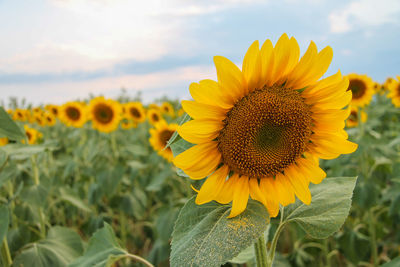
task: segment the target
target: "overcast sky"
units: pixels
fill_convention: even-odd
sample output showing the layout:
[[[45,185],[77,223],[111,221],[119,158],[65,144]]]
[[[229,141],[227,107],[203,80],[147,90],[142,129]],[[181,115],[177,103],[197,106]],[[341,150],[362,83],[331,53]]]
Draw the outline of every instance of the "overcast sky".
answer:
[[[333,49],[334,55],[328,74],[334,73],[339,69],[345,74],[352,72],[367,74],[377,81],[382,82],[389,76],[400,75],[400,0],[335,0],[284,0],[280,1],[238,0],[39,0],[0,0],[0,100],[6,100],[9,96],[24,97],[33,104],[48,103],[60,104],[67,101],[87,97],[90,93],[115,98],[123,86],[131,96],[141,90],[144,102],[149,102],[158,97],[165,95],[172,97],[189,98],[188,89],[189,84],[207,78],[216,79],[216,74],[212,59],[214,55],[226,56],[240,66],[246,50],[253,41],[271,39],[274,43],[284,31],[290,36],[294,36],[300,44],[302,55],[312,39],[320,50],[329,44]]]

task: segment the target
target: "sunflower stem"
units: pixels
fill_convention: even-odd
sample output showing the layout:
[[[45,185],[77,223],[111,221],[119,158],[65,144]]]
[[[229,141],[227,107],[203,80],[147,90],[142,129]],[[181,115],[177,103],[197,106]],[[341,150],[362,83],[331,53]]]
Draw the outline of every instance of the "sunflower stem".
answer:
[[[37,186],[41,185],[40,184],[39,171],[36,160],[36,156],[34,154],[31,158],[32,167],[34,184]],[[40,207],[39,206],[38,211],[40,222],[40,230],[41,236],[43,239],[46,235],[46,231],[45,218],[42,207]]]
[[[3,245],[1,250],[2,260],[5,267],[8,267],[12,265],[12,262],[11,253],[10,253],[8,244],[7,239],[5,236],[3,240]]]
[[[116,137],[115,132],[112,132],[110,133],[111,137],[110,135],[111,141],[111,146],[114,157],[116,160],[118,157],[118,152],[117,148]]]
[[[264,234],[262,234],[254,245],[256,257],[257,265],[257,267],[266,267],[271,266],[268,261],[266,247],[266,242],[264,236]]]
[[[282,232],[283,228],[284,228],[285,222],[283,222],[284,211],[284,207],[282,206],[281,205],[281,210],[280,221],[279,225],[276,231],[272,240],[271,247],[268,254],[268,267],[271,267],[273,263],[278,240],[281,232]]]
[[[378,253],[376,239],[376,233],[374,224],[375,224],[374,218],[372,213],[371,208],[368,212],[368,217],[369,217],[368,221],[368,225],[370,236],[371,249],[372,259],[374,266],[378,266],[379,264]]]

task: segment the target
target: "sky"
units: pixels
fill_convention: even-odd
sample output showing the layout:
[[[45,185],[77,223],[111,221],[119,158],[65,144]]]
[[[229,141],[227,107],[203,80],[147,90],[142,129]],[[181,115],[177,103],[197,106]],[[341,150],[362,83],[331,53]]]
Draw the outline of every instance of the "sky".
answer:
[[[188,88],[190,83],[205,79],[217,79],[212,56],[219,55],[227,57],[240,67],[248,47],[256,40],[263,42],[268,38],[274,42],[284,33],[296,38],[303,54],[312,39],[320,50],[328,45],[333,48],[334,58],[326,75],[334,74],[339,68],[343,74],[353,73],[366,74],[381,83],[389,76],[400,75],[400,0],[278,0],[167,0],[0,0],[0,100],[6,102],[11,97],[23,98],[35,105],[51,103],[60,104],[69,101],[87,98],[90,94],[116,98],[121,92],[121,88],[125,88],[128,95],[134,96],[139,91],[145,104],[163,96],[182,99],[190,99]]]

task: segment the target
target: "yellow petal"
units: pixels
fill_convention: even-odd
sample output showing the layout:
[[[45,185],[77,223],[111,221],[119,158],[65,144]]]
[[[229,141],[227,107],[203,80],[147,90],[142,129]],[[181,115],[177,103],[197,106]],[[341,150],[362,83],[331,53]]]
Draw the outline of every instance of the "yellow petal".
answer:
[[[245,176],[241,176],[238,180],[234,185],[234,189],[232,207],[231,212],[228,217],[229,218],[235,217],[241,213],[246,209],[248,201],[249,195],[249,178]]]
[[[183,100],[182,102],[181,100],[182,107],[186,113],[188,113],[190,117],[194,118],[195,119],[207,119],[220,120],[222,121],[226,116],[226,112],[228,111],[217,106],[209,105],[193,101]]]
[[[263,45],[262,45],[260,54],[261,56],[262,65],[262,69],[260,81],[260,87],[263,87],[264,85],[271,86],[272,84],[272,76],[274,68],[274,57],[275,57],[274,53],[274,49],[272,44],[270,40],[266,40]]]
[[[215,198],[216,201],[222,204],[226,204],[232,201],[233,200],[234,188],[234,187],[237,182],[239,178],[239,176],[238,174],[234,174],[227,180],[226,180],[222,188],[219,193]]]
[[[212,201],[219,193],[223,187],[224,184],[227,176],[229,172],[229,167],[226,165],[224,165],[221,167],[208,177],[202,186],[196,198],[196,204],[203,204]]]
[[[294,164],[292,164],[292,165],[285,169],[285,176],[287,177],[291,184],[297,197],[304,203],[308,205],[309,204],[311,203],[311,194],[308,187],[309,182],[308,181],[301,172],[299,172],[296,168]]]
[[[211,142],[203,144],[196,145],[188,149],[180,154],[174,158],[173,163],[179,168],[180,168],[193,179],[201,179],[207,176],[214,171],[220,162],[221,155],[217,148],[217,142]]]
[[[216,106],[220,107],[224,109],[229,109],[233,106],[233,102],[231,103],[224,97],[221,96],[221,94],[218,83],[212,80],[201,80],[200,83],[193,83],[189,86],[189,90],[191,95],[196,102],[204,104]]]
[[[324,150],[326,150],[332,153],[345,154],[353,153],[356,149],[357,149],[358,145],[354,143],[344,139],[342,135],[340,134],[337,135],[333,134],[321,135],[323,134],[313,134],[310,139],[314,144]]]
[[[274,49],[275,57],[275,61],[273,79],[273,83],[281,84],[285,82],[287,78],[287,75],[291,72],[298,62],[300,53],[299,47],[295,38],[289,39],[287,35],[283,34],[278,41]]]
[[[294,191],[289,181],[285,176],[280,173],[278,173],[275,178],[271,180],[271,183],[276,191],[280,203],[284,206],[286,206],[290,204],[295,202]]]
[[[296,162],[299,167],[300,170],[304,171],[310,181],[315,184],[319,184],[326,176],[326,173],[314,162],[304,158],[299,158]]]
[[[243,74],[247,82],[248,88],[247,92],[253,91],[254,89],[259,88],[260,83],[261,67],[261,57],[259,47],[259,42],[255,41],[249,48],[244,58],[242,66]]]
[[[194,144],[200,144],[212,141],[214,139],[218,136],[220,131],[223,127],[223,122],[221,121],[206,119],[194,119],[196,120],[189,121],[180,126],[177,130],[180,136],[187,141]]]
[[[274,192],[274,189],[271,183],[271,179],[274,179],[271,177],[267,177],[269,178],[264,178],[260,179],[260,189],[263,194],[265,198],[266,203],[266,207],[270,215],[270,217],[275,217],[278,215],[279,211],[279,204],[278,200],[276,196],[276,192]]]
[[[247,84],[244,78],[242,73],[238,67],[228,59],[224,57],[220,56],[215,56],[214,61],[216,68],[217,72],[218,82],[220,86],[221,93],[231,101],[234,103],[245,95],[247,91]]]

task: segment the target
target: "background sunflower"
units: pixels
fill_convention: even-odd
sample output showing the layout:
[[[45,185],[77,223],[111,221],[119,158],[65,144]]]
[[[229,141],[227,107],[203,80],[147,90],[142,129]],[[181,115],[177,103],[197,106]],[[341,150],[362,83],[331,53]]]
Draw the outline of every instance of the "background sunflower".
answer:
[[[372,99],[372,97],[375,91],[374,88],[374,83],[372,79],[366,75],[361,75],[353,73],[348,75],[347,76],[348,80],[349,78],[349,85],[348,90],[353,92],[352,93],[352,98],[351,105],[354,106],[364,107],[370,103]]]
[[[77,128],[81,128],[87,121],[88,117],[87,110],[84,104],[77,102],[68,102],[66,103],[60,107],[59,114],[59,118],[62,122],[68,126],[76,127]]]
[[[92,121],[93,128],[94,128],[102,132],[108,133],[113,131],[118,128],[119,123],[122,118],[122,107],[120,103],[114,100],[110,99],[106,99],[103,97],[96,97],[90,101],[89,109],[90,111],[90,117]]]
[[[156,150],[158,154],[170,162],[172,162],[173,156],[172,152],[170,147],[166,148],[165,148],[169,139],[170,139],[178,127],[178,125],[176,124],[168,124],[164,121],[159,121],[161,122],[156,123],[153,128],[149,130],[150,134],[150,136],[149,141],[154,150]]]

